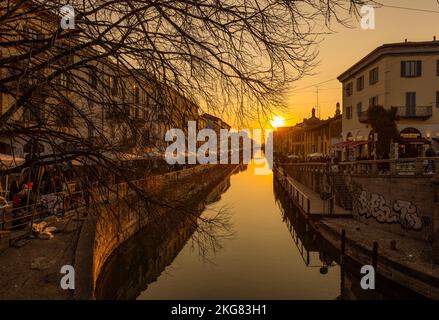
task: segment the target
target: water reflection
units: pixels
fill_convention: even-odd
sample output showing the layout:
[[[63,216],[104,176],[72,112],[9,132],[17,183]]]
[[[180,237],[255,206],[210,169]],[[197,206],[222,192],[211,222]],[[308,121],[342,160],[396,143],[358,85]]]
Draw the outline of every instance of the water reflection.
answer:
[[[175,212],[168,220],[143,229],[119,247],[110,257],[105,264],[97,282],[96,295],[97,299],[134,299],[162,274],[166,268],[175,258],[184,246],[188,244],[193,248],[197,248],[198,255],[207,261],[210,252],[218,252],[222,247],[222,241],[231,238],[233,233],[229,217],[229,213],[225,207],[215,210],[213,214],[206,213],[208,206],[220,200],[222,194],[230,188],[230,176],[246,168],[241,166],[230,172],[215,186],[196,199],[185,212]],[[199,216],[203,212],[203,217]]]
[[[419,299],[423,297],[395,283],[389,281],[379,276],[376,281],[376,290],[363,290],[360,285],[361,277],[360,270],[362,266],[352,260],[345,258],[343,266],[339,267],[340,259],[340,252],[321,237],[321,235],[310,228],[307,222],[294,205],[289,201],[286,193],[278,182],[275,180],[273,184],[274,188],[276,201],[281,208],[282,218],[291,234],[293,241],[301,255],[305,265],[310,268],[318,268],[321,274],[327,274],[330,268],[336,268],[339,270],[340,288],[338,299],[347,300],[356,300],[360,299],[364,300],[391,299]]]
[[[164,228],[149,228],[139,233],[120,247],[105,265],[98,282],[96,294],[98,298],[127,299],[334,299],[359,299],[412,298],[417,296],[380,278],[375,293],[360,289],[360,266],[349,260],[340,268],[338,250],[329,244],[308,226],[297,210],[287,198],[281,187],[274,181],[272,176],[254,176],[254,164],[249,164],[223,180],[210,192],[205,194],[199,202],[193,204],[197,209],[196,224],[180,215]]]

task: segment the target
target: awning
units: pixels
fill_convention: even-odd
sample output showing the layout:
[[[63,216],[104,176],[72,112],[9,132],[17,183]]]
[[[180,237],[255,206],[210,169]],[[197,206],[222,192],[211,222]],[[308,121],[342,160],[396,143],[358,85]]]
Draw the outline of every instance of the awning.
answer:
[[[345,141],[337,143],[333,145],[332,144],[332,148],[337,149],[341,149],[347,146],[353,142],[354,141]]]
[[[368,141],[364,140],[360,141],[356,141],[352,142],[352,144],[347,147],[352,148],[353,148],[363,145],[368,144]]]
[[[9,168],[17,166],[25,162],[25,159],[18,157],[6,154],[0,154],[0,166],[2,169],[7,168]]]
[[[399,140],[400,144],[411,144],[420,145],[431,144],[431,141],[428,140],[424,138],[417,138],[413,139],[401,139]]]

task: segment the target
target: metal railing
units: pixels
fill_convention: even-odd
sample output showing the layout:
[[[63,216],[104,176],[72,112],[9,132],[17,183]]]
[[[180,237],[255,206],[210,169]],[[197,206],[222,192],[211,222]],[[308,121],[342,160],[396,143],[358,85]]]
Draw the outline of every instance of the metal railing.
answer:
[[[281,168],[276,168],[278,174],[278,178],[283,186],[287,190],[289,195],[293,197],[293,199],[300,208],[309,215],[311,212],[311,204],[310,200],[294,183],[293,179],[286,175],[285,171]]]
[[[417,106],[412,108],[405,106],[392,106],[392,108],[397,110],[396,115],[401,118],[428,118],[432,116],[432,106]]]
[[[377,175],[400,176],[424,176],[428,177],[433,175],[439,171],[439,157],[431,157],[429,158],[406,158],[394,159],[372,160],[363,160],[351,162],[340,162],[337,166],[330,163],[312,163],[314,162],[303,163],[281,164],[282,166],[286,166],[302,172],[324,173],[337,171],[337,173],[359,175]]]
[[[38,202],[34,204],[30,204],[22,206],[14,207],[12,202],[8,200],[7,204],[0,209],[0,230],[9,230],[17,228],[18,229],[23,226],[30,225],[31,222],[36,221],[41,221],[46,216],[60,214],[72,209],[80,207],[84,204],[83,191],[75,191],[73,192],[61,192],[42,195]],[[48,196],[56,200],[49,203],[47,198]]]

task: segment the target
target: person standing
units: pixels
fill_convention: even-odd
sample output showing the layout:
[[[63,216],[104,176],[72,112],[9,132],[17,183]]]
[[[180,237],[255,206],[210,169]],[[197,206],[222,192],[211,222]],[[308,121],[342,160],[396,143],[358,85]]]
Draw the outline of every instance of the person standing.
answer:
[[[434,173],[435,169],[435,164],[434,160],[430,159],[428,159],[427,172],[429,174],[430,174]],[[427,158],[431,158],[436,156],[436,154],[434,150],[430,145],[428,149],[426,151],[425,155]]]

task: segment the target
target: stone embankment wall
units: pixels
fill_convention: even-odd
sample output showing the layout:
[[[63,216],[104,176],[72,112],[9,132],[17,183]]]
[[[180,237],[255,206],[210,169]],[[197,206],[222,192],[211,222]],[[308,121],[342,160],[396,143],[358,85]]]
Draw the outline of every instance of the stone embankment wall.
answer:
[[[108,203],[103,203],[96,208],[97,214],[89,215],[84,223],[77,249],[75,265],[78,286],[75,291],[75,298],[82,299],[88,299],[93,298],[94,289],[101,269],[107,259],[117,247],[141,229],[158,219],[175,207],[184,207],[184,204],[194,198],[202,191],[218,182],[224,176],[236,167],[235,165],[200,165],[192,168],[169,173],[163,175],[150,177],[144,180],[134,182],[141,190],[147,190],[148,201],[143,201],[139,196],[132,192],[127,192],[128,188],[123,184],[119,185],[117,189],[118,196]]]
[[[353,216],[357,219],[381,229],[401,235],[431,242],[438,242],[439,222],[439,180],[432,175],[389,175],[344,173],[339,174],[352,197],[353,203]],[[288,174],[295,179],[318,193],[328,188],[332,184],[331,176],[326,173],[329,167],[323,164],[307,164],[299,165],[284,165]]]
[[[346,182],[352,191],[353,201],[353,213],[354,217],[368,224],[384,230],[398,234],[431,242],[433,241],[434,223],[439,221],[435,215],[435,209],[439,204],[435,198],[435,186],[431,177],[418,177],[414,178],[406,177],[350,176],[345,176]]]

